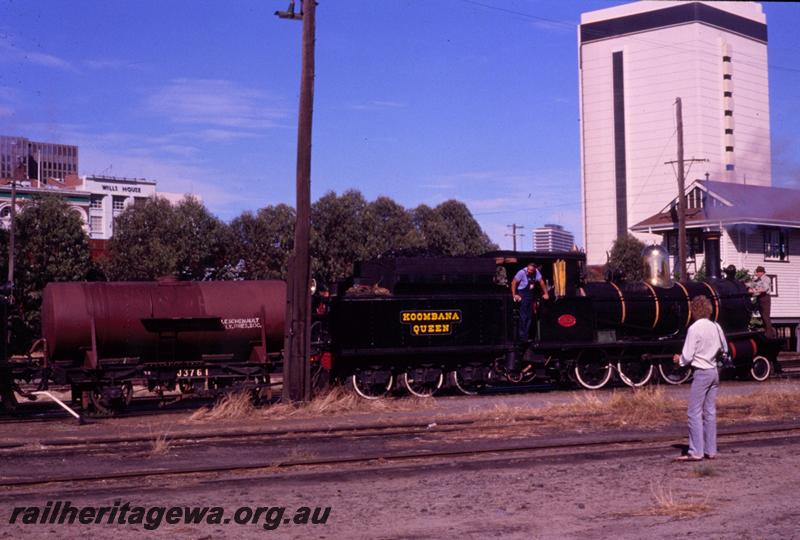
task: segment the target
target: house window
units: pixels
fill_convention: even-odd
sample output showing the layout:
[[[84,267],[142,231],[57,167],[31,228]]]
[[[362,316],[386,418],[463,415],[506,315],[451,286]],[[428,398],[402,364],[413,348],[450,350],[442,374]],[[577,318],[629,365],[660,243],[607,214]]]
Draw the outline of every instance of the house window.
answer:
[[[687,232],[687,259],[694,260],[697,254],[704,254],[704,246],[702,236],[702,234],[697,232]],[[676,257],[678,256],[678,234],[675,232],[665,234],[665,244],[669,254]]]
[[[699,188],[695,188],[688,194],[687,199],[687,207],[691,209],[704,208],[704,195],[703,191]]]
[[[774,274],[766,274],[770,279],[770,290],[768,291],[768,295],[778,297],[778,276]]]
[[[771,261],[788,261],[788,233],[781,229],[767,229],[764,233],[764,259]]]

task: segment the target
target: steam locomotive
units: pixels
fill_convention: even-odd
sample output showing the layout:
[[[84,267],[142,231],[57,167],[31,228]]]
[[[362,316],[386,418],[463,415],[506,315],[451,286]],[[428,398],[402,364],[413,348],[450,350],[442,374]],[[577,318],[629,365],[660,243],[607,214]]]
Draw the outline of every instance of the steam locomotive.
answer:
[[[689,369],[675,366],[671,357],[681,350],[686,331],[691,322],[690,299],[700,294],[710,298],[713,308],[712,318],[723,326],[738,373],[761,381],[769,377],[778,354],[776,345],[748,327],[751,317],[750,300],[744,283],[718,277],[719,264],[708,261],[709,279],[703,282],[672,282],[667,255],[664,249],[653,245],[644,252],[646,279],[635,283],[583,282],[585,256],[578,253],[533,253],[497,252],[475,259],[398,259],[357,264],[353,291],[369,290],[370,284],[385,284],[380,294],[351,294],[341,290],[330,305],[330,344],[335,374],[363,397],[376,399],[399,385],[415,396],[429,396],[439,390],[446,380],[463,394],[474,394],[488,384],[529,382],[537,377],[560,382],[574,382],[587,389],[598,389],[608,384],[615,372],[627,386],[647,385],[657,370],[667,383],[680,384],[692,376]],[[529,340],[518,338],[518,309],[507,286],[508,278],[529,262],[535,262],[551,290],[549,301],[540,301]],[[709,237],[706,254],[718,253],[718,238]]]
[[[719,278],[713,237],[706,246],[709,281],[676,283],[669,279],[668,257],[660,246],[645,251],[646,280],[633,283],[585,282],[585,256],[579,253],[523,253],[499,251],[471,258],[392,258],[358,263],[352,279],[340,284],[332,296],[315,295],[312,330],[312,370],[344,383],[363,398],[376,399],[400,387],[417,396],[431,396],[447,383],[462,393],[473,394],[497,382],[526,383],[539,378],[597,389],[609,383],[615,373],[628,386],[647,385],[657,370],[666,382],[678,384],[688,379],[690,371],[676,368],[670,359],[680,348],[691,319],[690,298],[705,294],[713,304],[712,318],[723,326],[738,372],[764,381],[773,369],[778,349],[760,333],[749,329],[750,302],[744,284]],[[261,395],[271,387],[270,375],[279,370],[284,329],[286,287],[281,281],[241,281],[233,282],[97,283],[51,283],[43,291],[42,336],[25,359],[0,360],[0,397],[7,408],[15,403],[14,391],[21,392],[19,381],[39,380],[41,388],[52,382],[71,386],[74,400],[89,410],[107,414],[128,404],[135,382],[157,393],[178,389],[182,394],[200,395],[235,388]],[[519,309],[508,289],[509,277],[529,262],[536,263],[551,289],[550,300],[539,302],[534,325],[527,339],[519,338]]]

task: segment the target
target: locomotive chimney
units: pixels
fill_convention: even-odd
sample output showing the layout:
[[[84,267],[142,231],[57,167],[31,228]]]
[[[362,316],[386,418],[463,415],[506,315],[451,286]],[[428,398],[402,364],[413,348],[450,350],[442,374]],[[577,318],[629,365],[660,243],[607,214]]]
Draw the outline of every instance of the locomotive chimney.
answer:
[[[721,279],[720,244],[721,233],[717,231],[708,231],[703,233],[706,275],[706,279]]]

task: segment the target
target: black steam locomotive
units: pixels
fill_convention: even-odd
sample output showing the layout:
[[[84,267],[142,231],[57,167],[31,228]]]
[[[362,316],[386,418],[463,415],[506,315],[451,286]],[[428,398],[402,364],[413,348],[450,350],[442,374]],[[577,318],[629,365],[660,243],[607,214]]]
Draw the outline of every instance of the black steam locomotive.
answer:
[[[447,381],[464,394],[476,394],[484,385],[505,381],[524,384],[536,378],[575,383],[588,389],[600,389],[616,374],[626,385],[641,386],[649,382],[657,370],[666,382],[679,385],[691,376],[689,369],[675,367],[671,356],[680,350],[691,319],[690,299],[700,294],[710,298],[713,308],[712,318],[724,328],[738,373],[761,381],[770,376],[777,354],[777,346],[749,327],[751,312],[749,297],[744,283],[718,278],[719,263],[708,262],[710,279],[703,282],[672,282],[669,278],[668,258],[662,247],[646,249],[647,280],[632,283],[584,282],[585,256],[579,253],[537,253],[497,252],[474,258],[414,258],[371,261],[359,264],[350,288],[341,289],[330,304],[330,351],[335,375],[363,397],[376,399],[399,385],[415,396],[431,396]],[[507,286],[515,272],[530,262],[536,263],[550,289],[550,300],[539,301],[529,339],[518,338],[518,309]],[[715,253],[717,239],[711,238],[706,253]]]

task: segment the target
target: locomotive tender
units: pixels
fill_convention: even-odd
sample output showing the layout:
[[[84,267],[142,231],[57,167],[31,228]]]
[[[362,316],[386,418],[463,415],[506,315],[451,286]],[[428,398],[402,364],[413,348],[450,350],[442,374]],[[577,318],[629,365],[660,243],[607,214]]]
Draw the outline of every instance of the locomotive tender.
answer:
[[[706,243],[708,281],[672,283],[664,249],[653,246],[645,251],[647,279],[639,283],[584,282],[585,258],[581,253],[492,252],[481,257],[449,258],[391,258],[357,263],[354,276],[330,298],[315,297],[311,367],[344,382],[363,398],[377,399],[399,386],[416,396],[431,396],[446,382],[464,394],[474,394],[487,385],[499,382],[526,383],[536,378],[560,382],[573,382],[591,390],[605,386],[616,372],[625,384],[638,387],[650,381],[656,371],[669,383],[679,384],[690,378],[690,371],[673,365],[671,356],[680,350],[691,319],[690,298],[705,294],[713,305],[712,318],[723,326],[738,372],[765,381],[778,355],[775,343],[749,328],[750,302],[744,283],[719,279],[718,247],[712,234]],[[281,281],[239,281],[231,282],[85,283],[51,283],[43,291],[42,336],[25,362],[0,361],[0,391],[4,405],[13,405],[16,381],[39,379],[43,388],[51,381],[71,386],[74,400],[91,410],[105,414],[128,404],[134,384],[142,384],[155,393],[178,389],[184,394],[201,395],[232,389],[252,391],[259,395],[271,385],[270,376],[280,361],[284,330],[286,289]],[[530,261],[536,263],[550,288],[550,300],[539,303],[529,338],[521,341],[518,332],[518,307],[509,291],[510,278]]]

